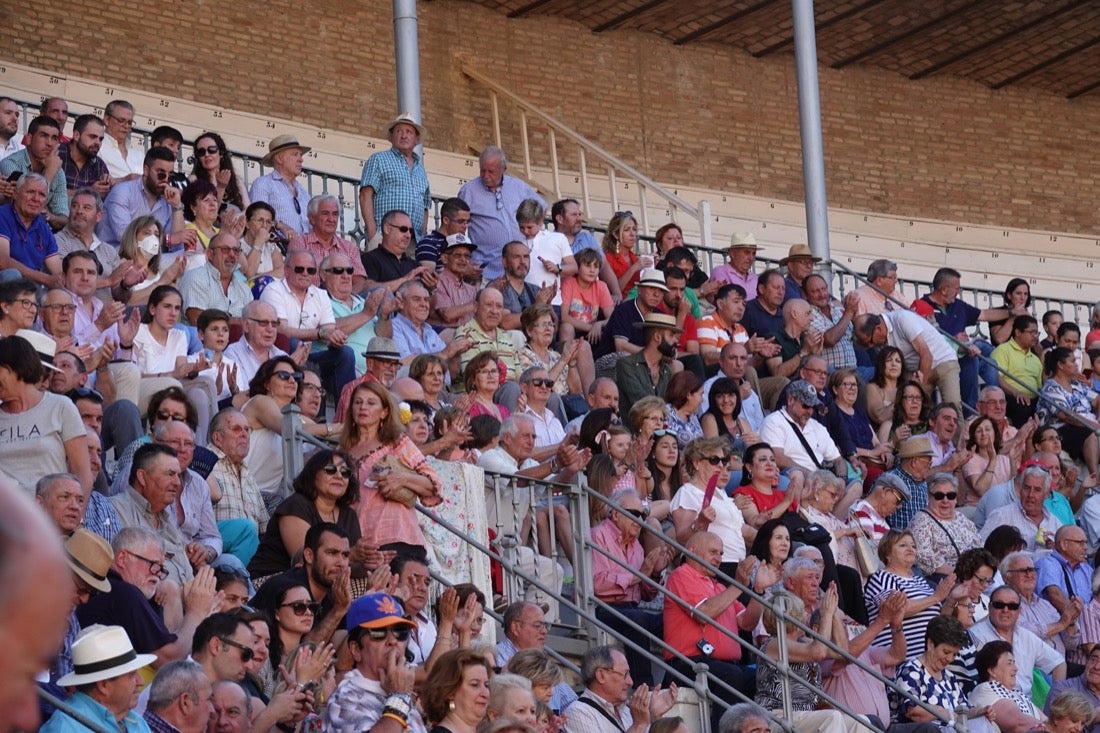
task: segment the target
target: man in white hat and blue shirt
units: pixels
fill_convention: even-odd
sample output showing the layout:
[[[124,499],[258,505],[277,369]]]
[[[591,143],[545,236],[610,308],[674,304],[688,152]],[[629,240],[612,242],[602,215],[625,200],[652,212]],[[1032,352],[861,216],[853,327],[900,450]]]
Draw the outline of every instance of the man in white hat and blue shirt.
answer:
[[[68,702],[73,710],[108,730],[121,730],[130,733],[151,733],[148,724],[134,712],[142,680],[138,670],[156,661],[155,655],[136,653],[124,629],[118,626],[102,626],[97,625],[84,630],[73,645],[73,672],[57,680],[61,687],[74,687],[75,691]],[[40,730],[44,733],[68,733],[72,731],[86,731],[90,729],[62,710],[57,710]]]
[[[375,239],[380,229],[383,214],[396,209],[405,212],[412,222],[414,241],[427,233],[426,224],[431,201],[429,182],[421,157],[415,151],[424,129],[410,113],[403,113],[389,123],[387,129],[392,148],[377,152],[368,158],[362,172],[359,195],[360,208],[369,241]]]
[[[308,215],[309,194],[297,180],[302,171],[304,154],[310,152],[312,148],[299,144],[295,135],[278,135],[269,142],[268,152],[261,160],[261,165],[272,168],[271,172],[256,179],[248,191],[251,202],[261,201],[271,205],[277,215],[275,225],[288,240],[312,230]]]

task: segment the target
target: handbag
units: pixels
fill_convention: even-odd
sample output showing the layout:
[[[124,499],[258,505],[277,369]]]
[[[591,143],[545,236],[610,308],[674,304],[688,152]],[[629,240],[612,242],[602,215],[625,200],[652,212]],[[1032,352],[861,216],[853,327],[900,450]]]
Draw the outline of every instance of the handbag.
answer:
[[[883,567],[883,564],[878,555],[877,548],[867,535],[862,533],[855,538],[856,542],[855,550],[860,572],[866,578]]]

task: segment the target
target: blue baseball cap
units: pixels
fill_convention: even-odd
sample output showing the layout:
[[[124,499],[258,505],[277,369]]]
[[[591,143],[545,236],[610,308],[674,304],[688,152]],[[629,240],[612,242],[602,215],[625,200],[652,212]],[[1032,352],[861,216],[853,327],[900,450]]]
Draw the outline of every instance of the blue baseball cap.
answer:
[[[371,629],[399,626],[414,628],[416,623],[405,617],[401,601],[394,596],[384,593],[375,593],[362,596],[352,603],[346,615],[347,628],[349,632],[358,627]]]

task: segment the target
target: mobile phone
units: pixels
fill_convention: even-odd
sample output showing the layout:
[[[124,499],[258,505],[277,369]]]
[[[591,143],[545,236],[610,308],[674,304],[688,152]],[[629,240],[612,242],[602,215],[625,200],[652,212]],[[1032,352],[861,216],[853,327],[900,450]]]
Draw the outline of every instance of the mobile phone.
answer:
[[[22,175],[22,171],[15,170],[11,173],[6,180],[13,183],[19,180]]]

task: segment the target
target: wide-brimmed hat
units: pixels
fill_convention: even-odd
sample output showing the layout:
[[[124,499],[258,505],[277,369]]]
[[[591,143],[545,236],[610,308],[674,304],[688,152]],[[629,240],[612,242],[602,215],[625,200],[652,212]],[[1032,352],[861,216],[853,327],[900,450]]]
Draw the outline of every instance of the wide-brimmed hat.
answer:
[[[299,149],[304,153],[310,152],[313,148],[299,144],[295,135],[284,134],[271,139],[269,143],[268,152],[261,160],[261,164],[265,166],[270,166],[273,164],[274,156],[281,151],[295,148]]]
[[[639,280],[637,284],[640,288],[643,286],[656,288],[668,293],[664,272],[656,268],[646,268],[641,271]]]
[[[400,361],[401,355],[395,343],[392,339],[379,336],[375,336],[368,342],[366,350],[361,354],[367,358],[391,361]]]
[[[407,112],[400,115],[389,123],[386,128],[387,134],[392,133],[393,128],[400,124],[406,124],[416,129],[418,136],[423,136],[424,132],[424,129],[420,123],[414,119],[410,113]]]
[[[469,238],[468,236],[462,233],[457,233],[447,236],[444,244],[440,250],[440,254],[444,254],[455,248],[467,248],[472,252],[479,248]]]
[[[750,249],[755,251],[759,249],[757,242],[753,233],[749,232],[736,232],[731,235],[731,240],[728,249]]]
[[[880,487],[896,491],[907,501],[912,499],[911,492],[902,479],[896,474],[887,472],[879,475],[874,481],[872,486],[872,490]]]
[[[58,686],[67,687],[84,685],[103,680],[112,679],[135,671],[155,662],[157,657],[151,654],[137,654],[124,628],[120,626],[93,625],[84,630],[72,645],[73,672],[61,677],[57,682]]]
[[[104,593],[109,593],[112,589],[106,577],[113,560],[113,552],[111,546],[104,538],[85,528],[78,528],[65,543],[64,547],[71,570],[93,588]]]
[[[414,628],[416,625],[412,620],[405,617],[402,604],[398,599],[391,595],[384,593],[375,593],[362,596],[354,601],[349,608],[346,615],[346,627],[349,632],[356,628],[363,628],[372,629],[394,627]]]
[[[38,354],[42,364],[49,369],[58,372],[63,371],[52,364],[56,353],[56,343],[53,338],[48,335],[27,329],[18,329],[14,335],[24,339],[33,347]]]
[[[779,260],[779,266],[785,266],[791,259],[808,258],[815,262],[820,262],[821,258],[814,255],[807,244],[795,244],[790,247],[787,256]]]
[[[792,397],[796,399],[803,405],[807,407],[813,407],[819,405],[821,401],[815,387],[807,381],[799,379],[792,382],[786,387],[786,391],[787,397]]]
[[[677,324],[675,316],[662,313],[653,312],[645,316],[643,321],[634,323],[634,327],[639,328],[663,328],[671,330],[678,333],[684,331]]]
[[[933,456],[935,455],[929,438],[925,435],[917,435],[909,438],[901,442],[898,451],[898,458],[902,459],[925,456]]]

